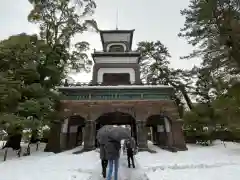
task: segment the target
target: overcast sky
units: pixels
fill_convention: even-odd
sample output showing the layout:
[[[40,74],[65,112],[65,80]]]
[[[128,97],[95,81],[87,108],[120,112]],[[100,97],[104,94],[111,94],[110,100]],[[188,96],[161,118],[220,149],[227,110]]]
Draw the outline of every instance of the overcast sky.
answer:
[[[179,57],[187,54],[193,50],[191,46],[187,44],[185,40],[178,38],[177,34],[184,23],[184,19],[180,14],[180,10],[188,6],[189,0],[96,0],[97,6],[98,6],[94,17],[98,23],[100,29],[104,30],[115,29],[116,27],[116,20],[117,8],[118,10],[118,29],[135,29],[133,44],[135,48],[138,41],[153,41],[160,40],[164,45],[168,47],[171,55],[171,66],[177,68],[190,68],[195,64],[200,63],[196,60],[180,60]],[[11,35],[24,32],[29,33],[34,33],[38,32],[38,28],[34,25],[27,22],[27,16],[32,6],[28,2],[28,0],[0,0],[0,39],[4,39]],[[86,40],[91,44],[91,49],[101,50],[101,44],[99,34],[93,33],[88,33],[83,36],[78,36],[73,41]],[[78,81],[89,81],[91,78],[91,74],[82,73],[74,76]]]

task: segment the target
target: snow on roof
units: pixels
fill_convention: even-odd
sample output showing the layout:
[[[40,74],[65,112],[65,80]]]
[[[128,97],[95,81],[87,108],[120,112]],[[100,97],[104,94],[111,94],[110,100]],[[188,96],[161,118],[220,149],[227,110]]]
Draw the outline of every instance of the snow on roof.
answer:
[[[57,89],[63,89],[61,90],[66,89],[66,90],[69,89],[146,89],[153,88],[151,89],[167,88],[173,88],[172,86],[166,85],[119,85],[117,86],[72,86],[70,87],[58,86]]]

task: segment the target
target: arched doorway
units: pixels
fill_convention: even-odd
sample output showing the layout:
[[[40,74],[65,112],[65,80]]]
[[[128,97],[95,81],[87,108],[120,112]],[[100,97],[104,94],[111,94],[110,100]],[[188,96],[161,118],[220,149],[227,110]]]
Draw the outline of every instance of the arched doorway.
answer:
[[[171,128],[169,120],[167,117],[160,114],[155,114],[157,115],[152,115],[147,118],[146,126],[148,127],[148,139],[152,141],[154,145],[156,145],[162,147],[167,147],[168,145],[168,140],[169,134],[171,130],[170,128]]]
[[[122,125],[126,127],[126,128],[130,128],[132,137],[134,137],[137,143],[136,123],[135,120],[130,114],[116,111],[114,112],[105,113],[98,118],[96,120],[96,134],[101,127],[105,125]],[[98,144],[97,141],[96,139],[95,145],[97,148]]]
[[[73,115],[68,118],[67,135],[67,144],[66,142],[67,149],[69,149],[82,145],[83,141],[83,131],[85,124],[85,119],[82,117],[78,115]]]

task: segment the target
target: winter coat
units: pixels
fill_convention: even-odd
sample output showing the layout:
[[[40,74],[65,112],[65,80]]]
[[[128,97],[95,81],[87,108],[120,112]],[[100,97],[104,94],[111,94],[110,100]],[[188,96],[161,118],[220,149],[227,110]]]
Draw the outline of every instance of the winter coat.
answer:
[[[106,155],[106,159],[109,160],[114,160],[119,159],[120,155],[120,152],[121,146],[120,142],[116,141],[111,141],[109,140],[105,145]]]
[[[100,145],[100,159],[103,160],[107,160],[106,157],[106,152],[105,145],[101,144]]]
[[[136,149],[136,142],[134,138],[130,138],[132,139],[125,140],[124,143],[123,149],[125,150],[128,149],[127,144],[128,141],[130,141],[130,145],[129,148],[131,148],[134,152]]]

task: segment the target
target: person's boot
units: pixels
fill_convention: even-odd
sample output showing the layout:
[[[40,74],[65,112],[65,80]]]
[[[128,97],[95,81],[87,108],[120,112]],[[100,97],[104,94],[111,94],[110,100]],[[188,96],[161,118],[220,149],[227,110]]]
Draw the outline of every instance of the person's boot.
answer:
[[[132,167],[131,166],[130,162],[128,160],[128,168]]]
[[[103,171],[102,174],[103,178],[106,178],[106,171]]]
[[[102,174],[103,178],[106,178],[106,168],[104,167],[102,171]]]
[[[130,158],[132,159],[132,167],[135,168],[135,166],[134,157]]]

